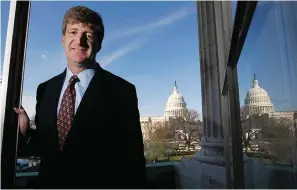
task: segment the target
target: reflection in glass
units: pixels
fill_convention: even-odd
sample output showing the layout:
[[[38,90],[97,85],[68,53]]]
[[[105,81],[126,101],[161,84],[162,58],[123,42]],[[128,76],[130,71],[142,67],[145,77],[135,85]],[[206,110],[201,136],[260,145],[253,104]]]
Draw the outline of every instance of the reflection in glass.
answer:
[[[296,188],[297,180],[296,176],[297,172],[296,168],[297,164],[297,132],[296,128],[297,116],[297,56],[296,52],[297,48],[297,2],[259,2],[251,24],[245,44],[238,65],[239,86],[241,105],[241,125],[243,133],[242,137],[243,141],[243,150],[247,156],[253,160],[253,164],[255,177],[248,183],[252,184],[254,188]]]

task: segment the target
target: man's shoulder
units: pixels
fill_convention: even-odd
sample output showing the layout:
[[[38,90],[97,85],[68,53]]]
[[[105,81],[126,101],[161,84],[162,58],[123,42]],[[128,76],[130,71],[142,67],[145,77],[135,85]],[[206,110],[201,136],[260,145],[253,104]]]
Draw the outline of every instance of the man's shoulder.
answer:
[[[46,81],[43,82],[39,84],[37,89],[41,89],[39,90],[42,91],[46,88],[47,85],[53,82],[56,82],[60,80],[61,78],[62,77],[63,77],[64,72],[62,73],[57,75],[51,78]]]
[[[103,70],[104,78],[107,79],[109,87],[112,87],[121,91],[124,93],[129,92],[135,92],[136,90],[135,85],[119,76],[116,75],[106,70]],[[60,81],[63,76],[64,72],[60,74],[55,76],[48,80],[39,84],[38,88],[42,91],[41,89],[45,89],[45,88],[48,84],[55,83],[59,81]]]
[[[135,91],[135,85],[119,76],[116,75],[108,71],[104,70],[105,75],[108,80],[111,83],[108,85],[112,86],[121,90],[125,90],[125,91],[129,90]],[[132,91],[128,91],[130,92]]]

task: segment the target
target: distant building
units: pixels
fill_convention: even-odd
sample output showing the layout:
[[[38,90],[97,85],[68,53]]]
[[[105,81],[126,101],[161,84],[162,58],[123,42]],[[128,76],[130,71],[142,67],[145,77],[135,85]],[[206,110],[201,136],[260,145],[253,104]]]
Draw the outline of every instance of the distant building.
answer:
[[[140,120],[144,140],[148,140],[148,134],[149,130],[155,130],[151,128],[154,123],[159,122],[166,123],[170,123],[170,120],[174,118],[175,117],[182,117],[186,115],[188,111],[186,102],[185,101],[183,96],[179,93],[178,88],[176,82],[175,83],[173,91],[173,92],[169,97],[165,107],[164,116],[155,116],[141,117]]]
[[[277,119],[288,119],[294,121],[295,116],[296,112],[278,112],[274,111],[274,106],[266,90],[260,87],[258,81],[254,74],[253,86],[247,93],[244,101],[244,105],[242,111],[242,128],[245,129],[251,128],[252,130],[259,129],[270,119],[272,118]]]
[[[188,111],[186,102],[185,101],[183,96],[179,93],[178,88],[175,81],[175,84],[173,92],[169,97],[167,102],[166,105],[165,113],[165,117],[182,117],[186,115]]]
[[[262,88],[259,85],[259,83],[254,74],[253,86],[247,93],[244,102],[243,113],[243,117],[245,118],[249,116],[254,114],[269,113],[274,112],[274,107],[267,92]]]
[[[264,89],[259,86],[259,82],[254,75],[253,86],[247,93],[242,111],[242,118],[241,125],[243,133],[246,137],[255,132],[255,135],[251,139],[251,143],[254,149],[257,150],[262,146],[266,146],[271,141],[262,135],[264,134],[260,132],[263,131],[263,127],[271,127],[271,130],[274,130],[273,126],[273,122],[278,124],[277,125],[282,128],[283,127],[280,131],[276,131],[276,133],[288,132],[288,139],[285,140],[288,141],[287,147],[290,152],[291,161],[297,166],[297,133],[296,129],[297,117],[297,111],[293,112],[279,111],[274,111],[274,106],[270,99],[269,95]],[[280,141],[275,143],[281,143]]]

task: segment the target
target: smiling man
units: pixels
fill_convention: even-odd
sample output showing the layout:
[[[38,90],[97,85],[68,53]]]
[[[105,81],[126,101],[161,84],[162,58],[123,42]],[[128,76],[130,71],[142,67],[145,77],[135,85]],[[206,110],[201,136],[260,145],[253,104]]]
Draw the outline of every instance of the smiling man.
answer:
[[[62,41],[67,59],[67,67],[61,74],[39,85],[37,89],[36,119],[35,117],[36,130],[30,129],[28,117],[24,109],[15,108],[15,112],[19,115],[20,131],[19,143],[27,143],[26,150],[28,154],[41,157],[41,161],[37,188],[97,188],[145,188],[145,161],[143,151],[143,142],[140,124],[136,90],[134,85],[102,69],[96,61],[96,55],[100,50],[104,35],[104,26],[101,16],[93,10],[83,6],[76,6],[66,12],[62,26]]]

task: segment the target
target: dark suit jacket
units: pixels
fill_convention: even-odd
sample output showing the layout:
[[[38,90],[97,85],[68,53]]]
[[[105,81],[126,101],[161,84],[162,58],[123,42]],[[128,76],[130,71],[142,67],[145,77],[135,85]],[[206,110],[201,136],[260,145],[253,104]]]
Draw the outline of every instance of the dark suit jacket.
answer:
[[[58,101],[66,74],[66,70],[61,74],[39,85],[37,91],[37,96],[36,115],[35,122],[37,127],[36,131],[30,131],[31,140],[29,140],[31,155],[41,156],[41,161],[37,188],[145,188],[145,162],[143,148],[143,142],[139,118],[138,103],[135,86],[128,82],[104,70],[98,65],[94,76],[90,83],[78,108],[69,134],[62,152],[59,150],[56,126]]]

